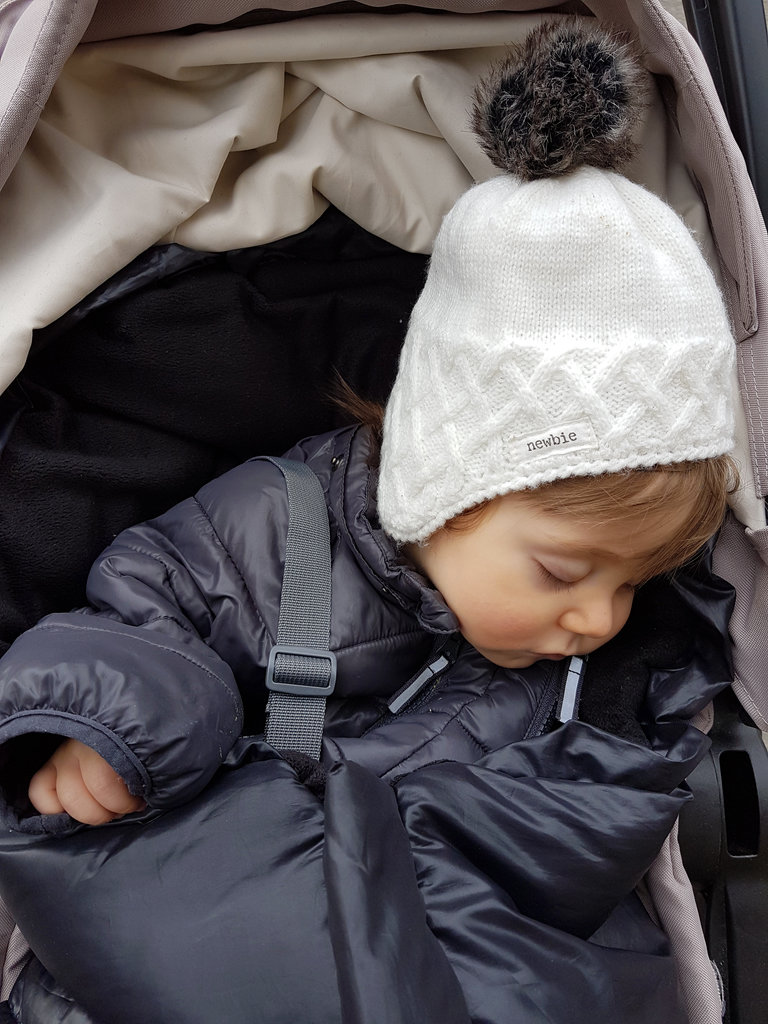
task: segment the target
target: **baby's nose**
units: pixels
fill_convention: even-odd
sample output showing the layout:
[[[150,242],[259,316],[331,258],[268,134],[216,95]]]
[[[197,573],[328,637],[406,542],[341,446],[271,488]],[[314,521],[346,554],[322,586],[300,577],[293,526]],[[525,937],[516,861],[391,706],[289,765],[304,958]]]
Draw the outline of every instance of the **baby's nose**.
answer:
[[[560,623],[561,627],[576,635],[598,640],[609,637],[613,633],[615,618],[612,597],[599,594],[592,594],[583,598],[579,603],[571,606],[561,618]]]

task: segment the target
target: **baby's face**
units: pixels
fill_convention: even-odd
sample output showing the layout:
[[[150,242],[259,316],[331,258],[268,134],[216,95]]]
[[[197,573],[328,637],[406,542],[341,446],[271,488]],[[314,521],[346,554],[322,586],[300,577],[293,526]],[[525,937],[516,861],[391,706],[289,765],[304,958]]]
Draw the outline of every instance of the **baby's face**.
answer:
[[[644,577],[644,568],[653,553],[674,535],[689,512],[686,508],[670,516],[668,508],[636,520],[626,518],[617,523],[587,523],[570,515],[546,513],[529,498],[512,493],[495,500],[478,525],[466,531],[439,530],[424,547],[411,546],[408,553],[440,592],[458,619],[462,635],[484,656],[499,666],[522,669],[540,660],[588,654],[618,634],[629,616],[636,584]]]

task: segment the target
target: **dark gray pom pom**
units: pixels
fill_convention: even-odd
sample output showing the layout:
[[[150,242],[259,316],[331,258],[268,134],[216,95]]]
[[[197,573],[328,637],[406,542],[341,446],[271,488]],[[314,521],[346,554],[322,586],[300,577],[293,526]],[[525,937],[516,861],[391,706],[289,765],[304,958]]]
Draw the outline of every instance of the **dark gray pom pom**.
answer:
[[[632,136],[648,98],[648,77],[632,44],[585,18],[567,18],[541,24],[481,81],[476,91],[471,123],[483,147],[496,166],[526,180],[563,174],[583,164],[615,169],[631,157],[635,148]]]

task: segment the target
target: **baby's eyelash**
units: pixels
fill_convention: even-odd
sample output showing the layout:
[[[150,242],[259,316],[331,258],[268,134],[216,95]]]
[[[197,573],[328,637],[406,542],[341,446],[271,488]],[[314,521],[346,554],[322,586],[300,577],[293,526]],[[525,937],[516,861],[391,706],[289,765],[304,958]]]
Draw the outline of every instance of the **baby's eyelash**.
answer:
[[[573,582],[563,580],[547,570],[545,566],[538,562],[536,562],[537,569],[539,574],[548,586],[555,590],[567,590],[573,587]]]

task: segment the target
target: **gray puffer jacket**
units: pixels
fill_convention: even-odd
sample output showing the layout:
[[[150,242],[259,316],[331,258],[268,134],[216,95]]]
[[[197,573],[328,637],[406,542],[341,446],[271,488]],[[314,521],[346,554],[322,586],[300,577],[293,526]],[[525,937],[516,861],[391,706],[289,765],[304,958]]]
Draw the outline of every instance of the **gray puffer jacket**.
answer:
[[[649,588],[622,634],[589,660],[580,718],[560,724],[556,712],[566,665],[544,661],[520,672],[492,666],[457,635],[457,621],[434,588],[401,557],[377,525],[370,436],[365,428],[349,428],[303,442],[287,455],[311,465],[326,492],[332,543],[331,647],[338,660],[337,686],[325,719],[325,798],[261,741],[265,667],[276,636],[287,525],[287,501],[282,473],[266,459],[245,462],[160,518],[122,533],[90,571],[87,609],[48,617],[16,641],[0,664],[0,782],[3,794],[0,887],[35,952],[5,1009],[8,1019],[31,1024],[248,1022],[487,1022],[620,1020],[624,1023],[686,1020],[665,939],[633,892],[688,797],[682,782],[703,754],[707,741],[687,721],[729,680],[726,641],[731,592],[704,569]],[[65,815],[40,817],[26,802],[26,782],[62,737],[75,737],[98,750],[147,802],[147,811],[99,828],[80,827]],[[398,715],[389,713],[386,699],[443,651],[450,665]]]

